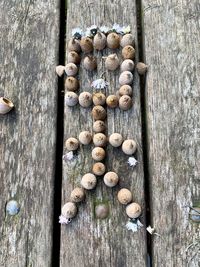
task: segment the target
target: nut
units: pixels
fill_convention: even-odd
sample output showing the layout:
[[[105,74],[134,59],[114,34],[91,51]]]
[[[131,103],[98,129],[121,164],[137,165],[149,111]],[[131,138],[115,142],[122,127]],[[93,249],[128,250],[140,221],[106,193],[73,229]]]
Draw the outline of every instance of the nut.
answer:
[[[65,67],[65,73],[69,76],[75,76],[77,74],[78,70],[77,66],[73,63],[68,63]]]
[[[75,204],[72,202],[67,202],[62,208],[62,212],[61,212],[63,216],[67,219],[70,219],[76,216],[77,212],[77,208]]]
[[[129,204],[126,208],[126,213],[128,216],[128,217],[133,219],[138,218],[141,214],[142,211],[140,205],[137,203],[133,203]]]
[[[68,53],[68,61],[69,63],[80,64],[81,59],[80,55],[76,52],[74,51],[72,51]]]
[[[123,61],[120,68],[122,72],[124,71],[128,71],[132,72],[134,69],[134,64],[133,60],[129,59],[127,59]]]
[[[78,149],[79,145],[79,141],[75,138],[71,137],[69,138],[65,141],[65,145],[66,149],[70,151],[74,151]]]
[[[102,93],[97,93],[93,94],[93,101],[94,105],[101,105],[101,106],[105,104],[106,100],[106,96]]]
[[[125,59],[134,59],[135,55],[135,50],[132,46],[129,45],[125,46],[122,50],[122,57]]]
[[[96,57],[92,56],[86,56],[84,59],[83,64],[84,68],[89,71],[92,71],[96,69],[97,67],[97,62]]]
[[[114,172],[107,172],[104,176],[104,181],[105,185],[109,187],[113,187],[116,186],[119,180],[119,179],[118,175]]]
[[[78,187],[74,189],[71,193],[70,198],[72,202],[76,202],[77,203],[83,201],[85,197],[85,193],[83,188],[80,188]]]
[[[81,144],[86,145],[90,144],[92,140],[92,134],[88,131],[84,131],[80,133],[79,136],[79,140]]]
[[[131,86],[129,85],[122,85],[119,90],[120,97],[121,96],[125,95],[132,96],[132,91],[133,91]]]
[[[100,120],[98,120],[94,122],[93,127],[93,131],[97,133],[104,132],[106,128],[106,126],[104,122]]]
[[[103,50],[105,48],[106,44],[106,38],[105,34],[104,34],[100,32],[99,32],[94,36],[93,45],[94,43],[94,48],[97,50]]]
[[[119,105],[120,109],[125,110],[127,110],[131,108],[132,106],[132,101],[131,97],[127,95],[122,95],[124,96],[120,97],[119,101]]]
[[[129,140],[125,140],[122,145],[122,150],[125,154],[130,155],[134,154],[137,148],[137,145],[135,141],[131,139],[127,139]]]
[[[79,81],[75,78],[71,76],[69,77],[65,80],[65,89],[69,91],[74,91],[78,90],[79,86]]]
[[[92,151],[92,158],[97,161],[101,161],[105,158],[106,154],[104,149],[101,147],[95,147]]]
[[[112,108],[116,108],[118,105],[119,100],[117,96],[115,95],[109,95],[106,100],[106,102],[108,106],[108,107]]]
[[[136,66],[136,68],[138,72],[140,75],[144,75],[146,73],[147,69],[147,65],[143,64],[145,63],[139,62],[138,62]]]
[[[93,138],[93,142],[96,147],[104,147],[106,145],[107,141],[107,137],[102,133],[98,133],[94,135]]]
[[[116,49],[119,48],[120,44],[120,38],[118,34],[113,32],[111,33],[109,33],[107,37],[107,44],[108,48],[112,49]]]
[[[120,44],[123,48],[124,47],[128,45],[134,46],[134,38],[132,34],[125,34],[122,38]]]
[[[105,61],[105,65],[106,69],[113,71],[117,69],[118,68],[120,63],[119,64],[119,60],[116,54],[112,54],[108,56]]]
[[[125,71],[120,74],[119,81],[120,85],[131,85],[133,81],[133,74],[129,71]]]
[[[94,164],[92,170],[94,174],[98,176],[102,176],[105,172],[106,168],[104,164],[100,162],[98,162]]]
[[[123,188],[118,192],[117,197],[118,199],[121,204],[126,205],[132,201],[132,195],[131,191],[125,188]]]
[[[84,175],[81,180],[81,184],[83,187],[84,188],[88,190],[94,189],[97,183],[97,180],[95,175],[91,173],[88,173]]]
[[[106,117],[106,111],[102,106],[98,105],[96,106],[92,109],[92,115],[95,121],[96,120],[104,120]]]
[[[65,104],[68,106],[75,106],[78,102],[78,95],[75,93],[70,91],[66,93],[65,96]]]
[[[64,74],[65,70],[65,66],[59,65],[57,66],[56,67],[56,74],[60,77]]]
[[[80,42],[81,50],[86,53],[92,52],[93,50],[93,45],[92,40],[88,37],[82,37]]]
[[[68,50],[70,51],[74,51],[78,53],[81,51],[81,47],[80,46],[79,41],[74,38],[71,38],[68,43]]]
[[[114,134],[111,134],[109,138],[109,142],[113,147],[117,147],[121,146],[122,142],[123,142],[123,138],[121,134],[117,133],[112,133]]]
[[[92,95],[88,92],[82,92],[79,96],[79,103],[82,107],[87,108],[92,105]]]

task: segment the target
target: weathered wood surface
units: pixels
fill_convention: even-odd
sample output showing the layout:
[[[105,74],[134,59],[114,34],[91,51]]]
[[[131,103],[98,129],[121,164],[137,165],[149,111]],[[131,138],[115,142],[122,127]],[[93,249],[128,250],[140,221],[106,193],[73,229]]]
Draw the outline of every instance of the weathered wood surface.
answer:
[[[87,193],[86,201],[79,205],[79,212],[77,217],[68,226],[62,226],[61,235],[61,246],[60,263],[62,267],[67,266],[105,266],[118,267],[145,266],[146,258],[146,234],[145,227],[140,231],[136,233],[129,232],[125,227],[127,221],[127,217],[125,213],[125,208],[120,205],[116,199],[116,195],[120,187],[124,187],[131,188],[134,195],[134,199],[141,204],[144,210],[144,186],[141,138],[140,92],[138,78],[135,74],[134,93],[134,109],[126,112],[123,112],[118,109],[114,110],[107,109],[108,120],[107,118],[108,135],[114,132],[120,132],[124,137],[135,138],[138,144],[138,148],[137,157],[140,164],[134,169],[128,167],[127,162],[128,157],[123,154],[120,149],[113,149],[108,145],[106,163],[107,169],[116,171],[120,177],[120,184],[114,189],[106,188],[101,178],[99,179],[97,189]],[[71,36],[71,30],[76,27],[85,28],[94,24],[101,26],[104,25],[112,26],[115,22],[123,25],[130,24],[136,39],[136,51],[137,49],[136,14],[135,2],[130,0],[126,1],[89,1],[77,0],[75,1],[68,1],[67,12],[67,41]],[[75,186],[79,186],[81,178],[84,174],[91,171],[93,161],[91,157],[92,145],[88,147],[81,147],[75,159],[71,162],[63,163],[62,203],[69,201],[70,193]],[[65,140],[71,136],[76,137],[83,130],[88,130],[92,131],[92,124],[91,109],[83,109],[78,105],[73,108],[65,107],[64,133]],[[86,91],[93,92],[90,85],[93,80],[99,77],[105,70],[103,61],[100,60],[101,56],[112,52],[105,49],[103,53],[95,53],[98,58],[98,71],[89,75],[81,66],[79,74],[81,86],[79,92]],[[107,203],[110,210],[110,215],[108,219],[101,220],[96,219],[93,212],[95,204],[100,202]],[[116,92],[119,87],[118,80],[119,72],[112,74],[106,72],[105,76],[110,85],[106,93],[106,95]],[[142,221],[145,225],[145,216],[143,215]],[[120,51],[116,52],[120,55]]]
[[[57,0],[45,1],[31,1],[21,0],[19,1],[0,1],[0,27],[1,31],[0,42],[1,51],[0,58],[0,71],[1,75],[0,94],[8,97],[15,103],[15,110],[6,115],[0,115],[0,212],[1,216],[0,223],[0,266],[11,267],[25,267],[30,266],[45,267],[51,264],[53,208],[53,187],[55,164],[55,150],[57,95],[57,82],[55,78],[55,67],[58,63],[59,5]],[[11,199],[17,200],[21,208],[19,214],[12,217],[5,214],[5,204]]]
[[[149,66],[146,88],[146,101],[149,151],[150,179],[151,183],[152,218],[152,223],[156,230],[163,238],[153,237],[153,266],[186,266],[195,267],[200,265],[199,243],[187,249],[189,245],[199,239],[200,225],[189,220],[189,209],[185,205],[200,206],[199,178],[200,168],[200,154],[199,150],[200,142],[200,123],[199,119],[200,111],[200,53],[199,1],[166,1],[162,0],[156,1],[143,0],[143,8],[145,48],[146,61]]]

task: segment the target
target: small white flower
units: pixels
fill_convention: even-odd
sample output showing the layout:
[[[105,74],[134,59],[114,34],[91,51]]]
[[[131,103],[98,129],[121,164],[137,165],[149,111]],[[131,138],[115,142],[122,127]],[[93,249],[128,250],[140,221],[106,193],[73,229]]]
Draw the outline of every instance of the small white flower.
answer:
[[[69,224],[72,220],[71,219],[67,219],[62,215],[60,215],[59,218],[59,223],[62,224]]]
[[[105,26],[101,26],[100,29],[101,32],[107,34],[109,31],[110,30],[109,27]]]
[[[123,26],[122,29],[122,33],[125,34],[132,32],[131,31],[130,25],[126,26]]]
[[[106,87],[110,84],[103,79],[98,79],[94,81],[93,81],[91,85],[93,88],[98,89],[103,89],[108,88]]]
[[[64,155],[63,154],[63,159],[65,162],[70,161],[74,158],[73,151],[71,151],[69,152]]]
[[[115,23],[112,28],[112,30],[116,31],[118,33],[122,33],[123,28],[118,24]]]
[[[133,157],[129,157],[128,162],[129,166],[134,167],[138,164],[138,161]]]
[[[155,232],[155,229],[153,228],[149,225],[146,229],[151,235]]]
[[[134,220],[128,222],[126,225],[126,227],[127,229],[132,231],[133,232],[137,232],[142,226],[143,228],[143,224],[139,221],[141,220],[137,219],[136,220],[132,221]]]

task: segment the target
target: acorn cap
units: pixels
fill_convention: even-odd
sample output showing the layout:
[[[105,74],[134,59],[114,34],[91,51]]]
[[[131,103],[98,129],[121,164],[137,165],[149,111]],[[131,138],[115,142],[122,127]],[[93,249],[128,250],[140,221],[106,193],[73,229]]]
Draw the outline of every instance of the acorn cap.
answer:
[[[69,63],[80,64],[81,59],[80,55],[76,52],[75,51],[71,51],[70,53],[69,51],[67,58],[69,59],[67,60]]]
[[[116,108],[118,105],[119,100],[117,96],[115,95],[109,95],[106,100],[106,103],[108,107],[112,108]]]
[[[65,67],[65,73],[69,76],[75,76],[77,74],[78,70],[77,66],[73,63],[68,63]]]
[[[76,216],[77,212],[77,208],[75,204],[72,202],[67,202],[62,208],[62,212],[61,212],[63,216],[67,219],[70,219]]]
[[[129,218],[135,219],[139,217],[141,215],[142,209],[141,211],[141,206],[137,203],[133,203],[129,204],[126,208],[126,214],[127,214]]]
[[[92,134],[88,131],[84,131],[80,133],[79,136],[79,140],[81,144],[86,145],[90,144],[92,140]]]
[[[93,131],[97,133],[104,132],[106,128],[106,126],[104,122],[100,120],[98,120],[94,122],[93,127]]]
[[[68,43],[68,51],[74,51],[78,53],[81,52],[81,48],[78,40],[74,38],[71,38]]]
[[[97,67],[97,62],[96,57],[92,56],[86,56],[84,59],[83,64],[84,68],[89,71],[92,71],[96,69]]]
[[[122,150],[125,154],[130,155],[134,154],[137,148],[137,145],[135,141],[131,139],[127,139],[129,140],[125,140],[122,145]]]
[[[96,147],[102,147],[106,146],[107,141],[107,137],[102,133],[96,133],[93,137],[93,142]]]
[[[65,66],[59,65],[57,66],[56,67],[56,74],[60,77],[64,74],[65,70]]]
[[[105,158],[106,154],[104,149],[101,147],[95,147],[92,151],[92,158],[97,161],[101,161]]]
[[[112,49],[116,49],[119,48],[120,44],[120,38],[118,34],[113,32],[112,32],[108,34],[107,39],[107,44],[108,48]]]
[[[93,42],[94,48],[97,50],[103,50],[106,46],[106,38],[105,34],[101,33],[102,32],[97,32],[97,33],[94,37]]]
[[[127,95],[132,96],[133,89],[132,88],[130,85],[122,85],[119,90],[119,92],[120,96]]]
[[[122,95],[124,96],[120,97],[119,102],[119,108],[123,110],[127,110],[131,108],[132,106],[132,101],[131,97],[127,95]]]
[[[118,175],[114,172],[107,172],[104,176],[104,181],[105,185],[109,187],[113,187],[116,186],[119,180],[119,179]]]
[[[73,190],[71,193],[70,197],[71,201],[77,203],[83,201],[85,197],[85,193],[83,188],[80,188],[78,187],[74,189]]]
[[[97,181],[97,180],[95,175],[91,173],[88,173],[84,175],[81,180],[81,184],[83,187],[84,188],[88,190],[90,190],[94,188],[95,188]]]
[[[98,93],[93,94],[93,104],[96,105],[101,105],[101,106],[105,104],[106,100],[106,98],[105,94],[104,94],[100,92]]]
[[[106,117],[106,111],[102,106],[98,105],[96,106],[92,109],[92,115],[95,121],[96,120],[104,120]]]
[[[71,107],[74,106],[78,103],[78,95],[76,93],[69,91],[70,92],[66,92],[65,97],[65,103],[66,105]]]
[[[125,188],[123,188],[118,192],[117,196],[118,200],[121,204],[126,205],[132,201],[132,195],[131,191]]]
[[[105,165],[103,163],[99,162],[98,162],[94,164],[92,170],[95,175],[100,176],[101,176],[105,173],[106,169]]]
[[[66,149],[70,151],[74,151],[78,149],[79,145],[79,141],[75,138],[71,137],[69,138],[65,141],[65,145]]]
[[[132,46],[129,45],[125,46],[122,50],[122,57],[125,59],[134,59],[135,55],[135,50]]]
[[[106,69],[113,71],[117,69],[119,67],[120,61],[119,63],[119,59],[117,55],[118,54],[113,54],[109,55],[107,58],[106,56],[105,65]]]
[[[131,85],[133,81],[133,74],[129,71],[125,71],[121,73],[119,77],[119,81],[120,85]]]
[[[120,44],[123,48],[124,47],[128,45],[134,46],[134,39],[133,35],[129,33],[130,34],[125,34],[122,38],[120,42]]]
[[[86,53],[92,52],[93,50],[93,45],[92,40],[88,37],[82,37],[80,42],[81,50]]]
[[[87,108],[91,106],[92,104],[92,95],[88,92],[82,92],[79,96],[79,103],[82,107]]]
[[[112,133],[114,134],[111,134],[109,138],[109,142],[113,147],[117,147],[121,146],[122,142],[123,142],[123,138],[121,134],[117,133]]]
[[[130,59],[125,59],[122,63],[120,67],[121,71],[123,72],[124,71],[128,71],[132,72],[134,69],[134,61]]]
[[[147,65],[142,62],[138,62],[136,66],[136,68],[138,72],[140,75],[144,75],[146,73],[147,69]]]
[[[78,90],[79,86],[79,81],[75,78],[71,76],[69,77],[65,80],[65,89],[69,91],[74,91]]]

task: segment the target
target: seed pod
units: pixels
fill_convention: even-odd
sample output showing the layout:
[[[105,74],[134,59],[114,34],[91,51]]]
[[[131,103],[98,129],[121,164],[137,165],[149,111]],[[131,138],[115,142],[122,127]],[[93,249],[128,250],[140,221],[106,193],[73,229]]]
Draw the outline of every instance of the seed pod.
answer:
[[[122,95],[124,96],[120,97],[119,102],[119,108],[123,110],[127,110],[131,108],[132,106],[132,101],[131,97],[127,95]]]
[[[120,44],[123,48],[124,47],[128,45],[133,46],[134,46],[134,39],[133,35],[129,33],[130,34],[125,34],[122,38]]]
[[[96,69],[97,67],[97,62],[96,57],[90,56],[86,56],[84,59],[83,64],[85,69],[89,71],[92,71]]]
[[[65,89],[69,91],[74,91],[78,90],[79,86],[79,81],[75,78],[71,76],[69,77],[65,80]]]
[[[126,95],[131,96],[132,96],[132,91],[133,91],[131,86],[129,85],[124,85],[120,87],[119,92],[120,96]]]
[[[78,70],[77,66],[73,63],[68,63],[65,67],[65,73],[69,76],[75,76],[77,74]]]
[[[103,50],[105,48],[106,44],[106,37],[103,33],[99,32],[94,36],[93,44],[95,49],[98,50]]]
[[[138,72],[140,75],[144,75],[146,73],[147,69],[147,65],[143,64],[145,63],[139,62],[138,62],[136,66],[136,68]]]
[[[108,205],[104,204],[98,204],[95,208],[95,216],[100,219],[105,219],[108,215],[109,214],[109,210]]]
[[[62,212],[61,212],[63,216],[67,219],[70,219],[76,216],[77,212],[77,208],[75,204],[72,202],[67,202],[62,208]]]
[[[92,158],[97,161],[101,161],[105,158],[106,154],[104,149],[100,147],[95,147],[92,151]]]
[[[126,205],[132,201],[132,195],[131,191],[125,188],[123,188],[118,192],[117,196],[118,200],[121,204]]]
[[[92,115],[95,121],[96,120],[104,120],[106,117],[106,111],[102,106],[98,105],[94,107],[92,111]]]
[[[83,188],[80,188],[78,187],[74,189],[71,193],[70,197],[71,201],[77,203],[83,201],[85,197],[85,193]]]
[[[122,145],[122,150],[125,154],[130,155],[134,154],[137,148],[137,145],[135,141],[131,139],[127,139],[129,140],[125,140]]]
[[[107,141],[107,137],[102,133],[98,133],[94,135],[93,138],[93,142],[96,147],[104,147],[106,145]]]
[[[97,181],[97,180],[95,175],[91,173],[88,173],[84,175],[81,180],[81,184],[83,187],[84,188],[88,190],[90,190],[94,188],[95,188]]]
[[[92,52],[93,50],[93,45],[92,40],[88,37],[82,37],[80,42],[81,50],[86,53]]]
[[[129,59],[127,59],[123,61],[120,68],[122,72],[124,71],[128,71],[132,72],[134,69],[134,64],[133,60]]]
[[[60,77],[64,74],[65,70],[65,66],[59,65],[57,66],[56,67],[56,74]]]
[[[76,105],[78,102],[78,95],[76,93],[72,92],[71,93],[70,91],[66,93],[65,96],[65,103],[66,105],[71,107]]]
[[[86,145],[90,144],[92,140],[92,134],[88,131],[84,131],[80,133],[79,136],[79,140],[81,144]]]
[[[94,164],[92,170],[94,174],[98,176],[102,176],[105,172],[106,169],[104,164],[100,162],[98,162]]]
[[[112,108],[116,108],[118,105],[119,100],[117,96],[115,95],[109,95],[106,100],[106,102],[108,106],[108,107]]]
[[[121,146],[122,142],[123,142],[123,138],[121,134],[117,133],[112,133],[114,134],[111,134],[109,138],[109,142],[113,147],[117,147]]]
[[[68,138],[65,142],[65,146],[67,150],[72,151],[77,150],[79,146],[79,141],[75,138],[72,137]]]
[[[108,187],[112,187],[116,186],[119,180],[119,179],[118,175],[114,172],[107,172],[104,176],[104,182]]]
[[[4,115],[5,114],[9,112],[14,108],[14,103],[13,105],[12,101],[7,98],[3,97],[0,97],[0,114]]]
[[[106,126],[104,122],[100,120],[98,120],[94,122],[93,127],[93,131],[97,133],[104,132],[106,128]]]
[[[106,69],[113,71],[117,69],[118,68],[120,63],[119,60],[118,56],[116,54],[112,54],[108,56],[105,61],[105,65]]]
[[[88,92],[82,92],[79,96],[79,103],[82,107],[87,108],[92,105],[92,95]]]
[[[125,59],[134,59],[135,55],[135,50],[132,46],[129,45],[125,46],[122,50],[122,57]]]
[[[68,43],[68,51],[74,51],[78,53],[81,52],[81,48],[78,40],[74,38],[71,38]]]
[[[112,49],[116,49],[119,48],[120,44],[120,38],[118,34],[113,32],[112,32],[108,34],[107,39],[107,44],[108,48]]]
[[[140,216],[142,211],[141,210],[141,206],[137,203],[133,203],[129,204],[126,208],[126,214],[127,214],[129,218],[135,219],[139,217]]]
[[[79,54],[74,51],[72,51],[68,53],[68,61],[69,63],[80,64],[81,58]]]
[[[93,104],[96,105],[101,105],[101,106],[105,104],[106,100],[106,96],[102,93],[97,93],[93,94]]]
[[[129,71],[125,71],[121,73],[119,79],[119,81],[120,85],[124,85],[126,84],[131,85],[133,81],[133,74]]]

